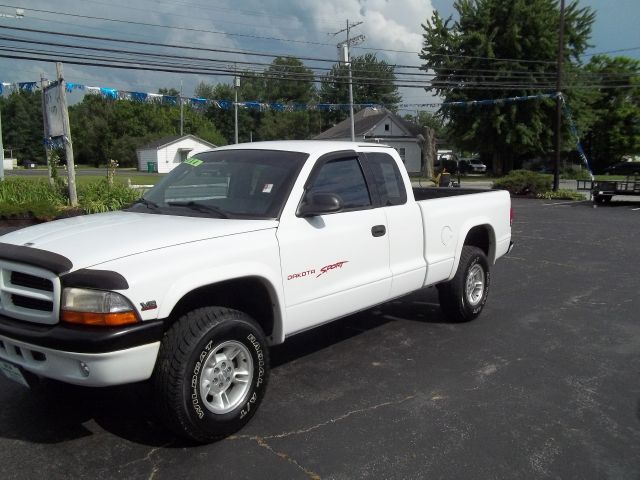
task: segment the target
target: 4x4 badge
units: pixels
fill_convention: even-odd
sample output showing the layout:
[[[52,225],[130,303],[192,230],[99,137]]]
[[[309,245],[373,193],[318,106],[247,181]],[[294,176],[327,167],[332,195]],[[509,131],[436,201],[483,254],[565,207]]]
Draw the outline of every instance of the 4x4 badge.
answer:
[[[157,308],[157,304],[155,300],[153,300],[146,302],[142,302],[140,303],[141,307],[141,310],[144,311],[152,310]]]

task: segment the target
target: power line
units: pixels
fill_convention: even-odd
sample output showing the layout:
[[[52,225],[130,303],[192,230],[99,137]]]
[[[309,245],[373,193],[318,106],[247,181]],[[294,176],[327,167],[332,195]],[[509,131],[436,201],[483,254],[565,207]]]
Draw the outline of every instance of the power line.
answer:
[[[239,55],[256,56],[266,58],[282,57],[317,62],[328,62],[335,63],[334,59],[311,57],[297,57],[286,54],[277,54],[240,50],[220,49],[204,47],[200,47],[127,39],[61,32],[0,25],[0,29],[4,29],[49,35],[122,43],[149,46],[212,52]],[[507,73],[514,78],[518,75],[527,76],[533,76],[537,78],[555,77],[555,71],[541,72],[526,70],[521,70],[479,69],[460,69],[453,67],[449,68],[438,68],[438,72],[447,71],[457,72],[448,76],[452,78],[466,78],[465,73]],[[397,69],[430,70],[423,66],[390,64],[386,65]],[[616,73],[607,73],[601,74],[594,72],[582,72],[581,75],[592,75],[597,78],[603,76],[616,76]],[[625,72],[620,75],[626,78],[630,75]],[[409,75],[409,72],[395,72],[399,74]],[[317,70],[325,70],[321,67],[313,67]],[[436,76],[427,72],[424,75]],[[234,62],[241,63],[240,61],[234,58]],[[247,62],[255,65],[259,62]]]
[[[105,21],[141,26],[163,28],[200,33],[205,33],[219,35],[232,36],[265,40],[269,40],[293,43],[324,46],[331,46],[331,44],[324,42],[315,42],[304,40],[297,40],[275,37],[269,37],[249,34],[225,32],[212,30],[201,29],[192,27],[165,25],[129,20],[100,17],[48,10],[23,7],[18,7],[11,5],[0,4],[0,7],[15,8],[21,8],[24,10],[57,15],[67,16],[84,19]]]
[[[13,8],[21,8],[24,10],[55,15],[68,16],[76,18],[105,21],[119,23],[151,27],[163,28],[201,33],[249,38],[264,40],[269,40],[294,43],[323,46],[334,46],[325,42],[316,42],[304,40],[298,40],[239,33],[226,32],[181,26],[165,25],[104,17],[100,17],[48,10],[23,7],[18,7],[14,5],[0,4],[0,7]],[[503,58],[497,58],[465,55],[447,54],[430,54],[436,56],[456,58],[480,59],[503,62],[508,62],[555,65],[554,61],[533,60],[525,59]],[[358,47],[363,49],[401,53],[413,53],[418,54],[422,52],[408,51],[369,47]]]

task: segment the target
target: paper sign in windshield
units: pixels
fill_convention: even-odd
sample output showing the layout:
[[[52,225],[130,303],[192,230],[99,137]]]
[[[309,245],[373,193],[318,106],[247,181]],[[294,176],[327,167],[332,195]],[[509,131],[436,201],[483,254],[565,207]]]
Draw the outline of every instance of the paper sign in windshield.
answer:
[[[201,165],[203,162],[202,160],[195,158],[192,158],[185,160],[183,163],[196,167]]]

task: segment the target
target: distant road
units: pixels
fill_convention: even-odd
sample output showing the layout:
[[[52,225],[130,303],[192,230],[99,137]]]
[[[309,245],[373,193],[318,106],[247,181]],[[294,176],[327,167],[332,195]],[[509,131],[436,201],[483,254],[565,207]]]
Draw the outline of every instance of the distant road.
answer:
[[[19,168],[21,169],[9,170],[5,170],[5,176],[9,177],[12,176],[47,176],[47,169],[27,169]],[[83,168],[81,169],[76,169],[76,176],[107,176],[107,168]],[[158,175],[155,173],[141,172],[135,170],[128,169],[124,170],[116,170],[116,176],[148,175],[151,176]],[[59,173],[62,175],[66,175],[66,171],[60,168]]]

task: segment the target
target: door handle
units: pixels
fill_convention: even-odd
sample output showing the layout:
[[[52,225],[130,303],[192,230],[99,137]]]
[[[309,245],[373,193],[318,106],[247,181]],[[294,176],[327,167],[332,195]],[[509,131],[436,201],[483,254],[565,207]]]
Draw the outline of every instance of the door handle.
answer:
[[[378,237],[383,236],[386,234],[386,227],[383,225],[376,225],[371,228],[371,233],[374,237]]]

